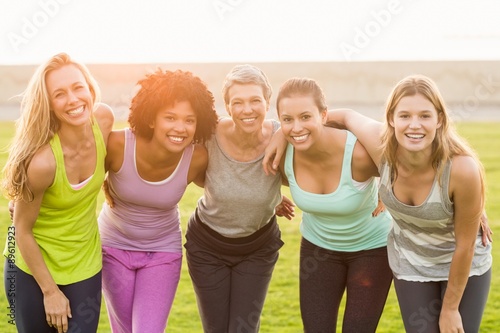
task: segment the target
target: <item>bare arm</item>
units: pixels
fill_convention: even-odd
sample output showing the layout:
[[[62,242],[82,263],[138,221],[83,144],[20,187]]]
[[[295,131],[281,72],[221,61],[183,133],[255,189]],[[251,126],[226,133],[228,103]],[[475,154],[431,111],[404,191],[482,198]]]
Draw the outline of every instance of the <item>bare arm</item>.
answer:
[[[58,332],[66,332],[68,328],[68,317],[71,317],[71,311],[69,301],[60,290],[53,279],[46,265],[39,247],[33,235],[33,228],[38,216],[44,192],[51,184],[54,178],[55,170],[55,161],[48,145],[35,155],[28,169],[28,180],[35,199],[31,202],[21,201],[16,202],[14,209],[14,221],[16,241],[23,258],[40,288],[44,297],[44,304],[47,322],[58,329]]]
[[[346,109],[329,110],[327,114],[326,124],[339,128],[345,128],[354,134],[367,151],[375,164],[376,166],[380,165],[382,155],[381,144],[381,139],[383,127],[383,124],[373,119],[352,110]]]
[[[105,144],[107,145],[109,136],[113,128],[114,122],[114,115],[112,109],[106,104],[102,103],[98,103],[95,107],[94,115],[97,121],[102,132]]]
[[[208,152],[206,148],[202,144],[197,144],[194,148],[193,156],[191,161],[190,168],[188,175],[188,182],[194,182],[198,186],[203,188],[205,183],[205,179],[206,171],[208,164]]]
[[[451,176],[450,187],[454,203],[454,224],[456,247],[452,258],[447,288],[443,298],[443,303],[439,323],[441,332],[463,332],[462,321],[458,309],[464,290],[468,280],[475,247],[475,242],[479,226],[482,213],[481,183],[479,170],[475,162],[471,157],[461,156],[453,157],[453,164]]]

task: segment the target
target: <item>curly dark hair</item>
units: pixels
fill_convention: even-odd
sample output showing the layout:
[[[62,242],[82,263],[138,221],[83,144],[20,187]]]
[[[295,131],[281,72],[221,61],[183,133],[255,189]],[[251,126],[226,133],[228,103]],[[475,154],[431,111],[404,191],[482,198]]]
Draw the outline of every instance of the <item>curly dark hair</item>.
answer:
[[[188,71],[177,70],[173,72],[171,71],[158,69],[154,72],[146,75],[146,77],[138,81],[137,85],[141,87],[131,101],[130,111],[128,119],[130,126],[136,135],[149,139],[152,137],[154,130],[149,125],[153,123],[158,111],[166,107],[173,106],[178,102],[186,101],[190,103],[197,117],[197,124],[193,142],[196,143],[204,143],[211,136],[215,129],[218,119],[214,104],[214,99],[213,95],[202,80]]]

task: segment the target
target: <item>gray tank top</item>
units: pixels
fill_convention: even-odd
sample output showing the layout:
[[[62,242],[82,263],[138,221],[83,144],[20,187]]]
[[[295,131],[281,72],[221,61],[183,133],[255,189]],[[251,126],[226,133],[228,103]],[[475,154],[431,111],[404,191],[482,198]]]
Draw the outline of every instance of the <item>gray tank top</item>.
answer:
[[[450,200],[448,193],[451,170],[451,160],[445,166],[441,182],[435,179],[427,199],[420,206],[412,206],[402,203],[394,196],[389,166],[384,161],[380,169],[380,184],[379,193],[383,202],[391,214],[394,220],[394,224],[389,234],[387,247],[390,265],[395,277],[402,280],[423,282],[448,280],[450,266],[455,247],[454,218],[453,204]],[[481,243],[481,235],[479,231],[476,239],[474,256],[469,276],[476,276],[484,274],[492,265],[491,244],[485,247]]]
[[[217,232],[226,237],[234,238],[248,236],[261,228],[268,223],[275,213],[275,206],[281,202],[281,178],[280,174],[267,176],[263,170],[262,164],[263,154],[253,161],[244,162],[236,161],[223,151],[218,142],[216,136],[212,135],[211,139],[206,143],[209,159],[206,175],[204,194],[198,202],[198,215],[201,221]],[[273,134],[279,127],[279,123],[273,120]]]

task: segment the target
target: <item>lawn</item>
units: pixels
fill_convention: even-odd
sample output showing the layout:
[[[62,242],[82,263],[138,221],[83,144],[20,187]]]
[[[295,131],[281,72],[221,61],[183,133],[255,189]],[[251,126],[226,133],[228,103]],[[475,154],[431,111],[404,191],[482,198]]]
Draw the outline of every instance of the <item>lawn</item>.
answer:
[[[301,213],[297,212],[295,220],[278,219],[285,244],[280,253],[280,257],[273,276],[261,321],[261,332],[302,332],[298,298],[298,261],[300,234],[298,229]],[[494,237],[500,234],[500,138],[499,123],[459,123],[459,133],[466,137],[478,153],[485,166],[488,189],[487,209],[490,225],[495,233]],[[201,328],[194,293],[184,261],[181,279],[176,297],[169,320],[168,332],[196,333],[201,332]],[[482,323],[481,332],[498,332],[500,320],[497,314],[500,304],[500,277],[494,268],[490,295]],[[392,287],[377,332],[386,333],[399,333],[404,331],[394,291]],[[198,199],[203,191],[195,186],[190,186],[186,192],[180,206],[183,230],[190,214],[192,213]],[[0,197],[0,244],[4,244],[8,227],[10,223],[6,198]],[[8,323],[8,309],[4,293],[0,291],[0,332],[8,333],[15,332],[15,328]],[[5,148],[13,134],[14,128],[13,123],[7,122],[0,123],[0,148]],[[99,329],[100,333],[110,332],[106,311],[103,305]],[[493,251],[494,261],[500,260],[499,246],[494,246]],[[0,155],[0,166],[4,166],[6,155],[3,149]],[[288,189],[284,187],[283,192],[290,197]],[[339,318],[339,333],[340,329],[341,318]],[[101,195],[100,202],[104,199]]]

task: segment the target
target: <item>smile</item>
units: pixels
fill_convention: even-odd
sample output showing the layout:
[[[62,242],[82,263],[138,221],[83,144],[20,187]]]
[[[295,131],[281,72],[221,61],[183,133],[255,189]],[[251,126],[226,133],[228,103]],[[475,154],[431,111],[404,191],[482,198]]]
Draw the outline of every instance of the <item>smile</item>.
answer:
[[[242,121],[248,123],[252,122],[256,120],[256,118],[244,118],[246,119],[242,119]]]
[[[72,110],[71,110],[67,112],[70,116],[75,116],[79,115],[83,113],[85,108],[86,107],[82,106],[76,109]]]
[[[171,141],[172,139],[172,141],[180,143],[184,141],[185,139],[184,137],[170,136],[168,136]]]
[[[302,142],[306,140],[308,138],[309,134],[304,134],[306,135],[296,136],[291,136],[294,141],[297,142]]]
[[[405,134],[408,138],[413,139],[421,139],[425,136],[422,134]]]

